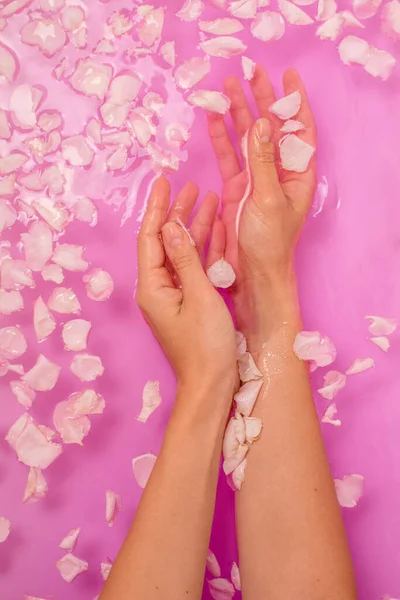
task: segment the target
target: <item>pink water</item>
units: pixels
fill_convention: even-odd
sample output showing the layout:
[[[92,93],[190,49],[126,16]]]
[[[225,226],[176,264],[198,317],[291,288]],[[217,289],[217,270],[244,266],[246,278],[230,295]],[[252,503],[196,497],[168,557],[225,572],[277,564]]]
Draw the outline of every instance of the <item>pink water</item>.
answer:
[[[365,494],[356,509],[343,511],[357,575],[360,600],[376,600],[387,594],[400,597],[400,470],[399,337],[395,335],[387,356],[368,341],[365,314],[400,317],[400,254],[399,203],[400,69],[398,65],[387,82],[373,79],[359,67],[345,67],[339,59],[335,43],[319,41],[314,35],[315,27],[288,27],[284,39],[268,44],[253,39],[245,22],[245,31],[237,35],[249,45],[246,55],[266,66],[279,94],[283,69],[293,64],[304,78],[319,129],[318,177],[327,176],[330,194],[322,208],[316,204],[306,226],[298,252],[297,268],[305,329],[318,329],[333,339],[339,352],[335,368],[344,371],[356,357],[373,356],[377,367],[350,379],[337,400],[342,427],[324,426],[323,431],[334,477],[360,472],[365,478]],[[0,596],[2,600],[22,600],[24,593],[57,600],[92,600],[101,590],[100,562],[107,557],[114,559],[131,523],[141,492],[132,475],[131,459],[147,452],[158,453],[174,398],[175,384],[173,373],[137,309],[134,298],[136,277],[136,236],[148,186],[154,176],[146,159],[113,176],[102,169],[102,151],[90,171],[77,171],[70,194],[88,194],[99,206],[98,225],[92,228],[74,221],[61,241],[85,244],[88,261],[111,272],[116,288],[109,302],[95,303],[86,298],[79,274],[66,274],[66,284],[74,287],[82,304],[82,316],[93,322],[89,351],[102,357],[106,373],[94,385],[108,402],[104,415],[92,418],[92,430],[82,446],[66,445],[62,455],[46,471],[49,491],[45,499],[33,504],[22,504],[28,468],[19,462],[6,442],[0,441],[0,515],[10,518],[12,527],[9,539],[0,546]],[[52,59],[45,59],[37,49],[21,45],[17,32],[28,19],[27,10],[12,19],[0,38],[24,58],[17,83],[41,83],[49,92],[42,108],[60,108],[65,116],[64,136],[80,132],[90,116],[95,116],[100,102],[80,96],[49,75],[63,53],[73,59],[88,55],[90,51],[72,49],[71,44]],[[205,113],[196,109],[191,139],[180,154],[180,172],[171,176],[174,193],[188,178],[197,182],[203,195],[210,188],[220,193],[221,183],[207,137]],[[38,394],[30,413],[41,423],[51,426],[54,405],[82,386],[67,368],[71,357],[63,350],[59,329],[39,346],[42,353],[65,367],[54,391]],[[223,577],[229,577],[231,562],[236,559],[233,494],[221,476],[211,546],[221,564]],[[145,58],[125,63],[119,56],[99,59],[140,74],[151,89],[169,95],[166,122],[184,107],[180,92],[174,91],[171,69],[160,59]],[[201,53],[195,48],[200,40],[196,23],[182,23],[173,15],[182,3],[178,0],[169,0],[162,40],[176,40],[178,62]],[[36,289],[23,292],[26,310],[0,319],[0,326],[18,323],[26,334],[30,346],[20,362],[29,370],[39,350],[32,328],[32,302],[41,293],[46,300],[54,286],[38,278]],[[54,564],[64,554],[57,546],[70,528],[83,528],[75,554],[89,563],[89,570],[70,584],[64,582]],[[101,3],[90,0],[88,7],[89,50],[99,40],[104,22],[114,10],[133,7],[129,0]],[[8,388],[9,375],[0,380],[0,438],[24,411]],[[196,88],[220,90],[223,77],[232,73],[242,78],[240,56],[228,60],[212,58],[212,72]],[[146,424],[137,422],[143,387],[148,380],[159,380],[163,402]],[[378,19],[371,20],[360,36],[400,58],[399,42],[392,42],[380,34]],[[123,496],[123,510],[112,529],[105,522],[105,490],[109,488]],[[5,230],[1,239],[16,242],[26,226],[18,222],[11,231]],[[6,106],[12,86],[1,86],[0,106]],[[321,387],[324,369],[312,375],[313,389]],[[207,4],[204,20],[221,14]],[[178,118],[192,124],[192,108]],[[325,406],[325,400],[314,394],[319,413]],[[119,42],[122,50],[131,44],[129,34]]]

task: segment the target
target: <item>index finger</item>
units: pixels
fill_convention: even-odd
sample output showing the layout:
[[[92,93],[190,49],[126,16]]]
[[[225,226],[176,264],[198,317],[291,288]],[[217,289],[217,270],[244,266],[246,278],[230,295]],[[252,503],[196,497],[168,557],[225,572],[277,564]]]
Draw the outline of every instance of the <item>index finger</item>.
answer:
[[[165,255],[163,246],[160,237],[161,230],[166,221],[168,212],[170,197],[170,185],[168,181],[165,177],[160,177],[154,184],[138,238],[138,267],[139,277],[147,278],[152,270],[164,267],[165,261]]]

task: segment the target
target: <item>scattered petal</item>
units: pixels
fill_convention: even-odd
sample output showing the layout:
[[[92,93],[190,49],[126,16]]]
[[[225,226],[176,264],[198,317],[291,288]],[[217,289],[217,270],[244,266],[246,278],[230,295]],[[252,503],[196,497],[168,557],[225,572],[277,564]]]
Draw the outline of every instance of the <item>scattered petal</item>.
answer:
[[[202,0],[186,0],[181,8],[176,14],[179,19],[186,22],[196,21],[201,15],[204,9],[204,4]]]
[[[396,64],[396,59],[391,53],[384,50],[375,49],[372,45],[370,48],[370,54],[369,58],[367,62],[364,66],[365,71],[374,77],[378,77],[385,81],[390,77],[394,68]]]
[[[140,487],[144,489],[149,479],[157,458],[154,454],[149,453],[132,459],[132,466],[134,475],[137,482]]]
[[[71,371],[82,381],[92,381],[104,374],[104,368],[100,357],[89,354],[77,354],[73,359],[70,366]]]
[[[243,26],[241,22],[236,19],[230,18],[221,18],[211,21],[200,21],[198,25],[200,30],[206,33],[217,35],[229,35],[237,33],[243,30]]]
[[[97,268],[84,275],[83,280],[86,285],[86,291],[89,298],[96,301],[106,301],[111,295],[114,288],[114,283],[110,274],[105,270]]]
[[[386,353],[390,346],[390,339],[384,336],[377,336],[379,337],[375,337],[369,338],[372,343],[373,343],[383,351]]]
[[[110,490],[106,490],[106,520],[110,528],[114,524],[115,520],[122,508],[122,501],[121,496]]]
[[[390,318],[375,316],[366,316],[365,318],[370,320],[371,322],[368,327],[369,332],[375,336],[385,336],[393,334],[396,330],[398,326],[397,320],[394,318]]]
[[[5,44],[0,43],[0,77],[6,79],[10,84],[14,81],[18,68],[18,64],[15,56],[11,50]]]
[[[214,553],[209,549],[208,551],[206,565],[207,570],[215,577],[218,578],[221,576],[221,569],[219,564]]]
[[[233,16],[244,19],[252,19],[256,17],[257,10],[258,6],[258,0],[236,0],[230,3],[229,11]]]
[[[207,269],[207,275],[214,287],[226,289],[232,286],[236,279],[236,276],[232,266],[223,258],[222,258]]]
[[[73,529],[64,537],[59,545],[60,548],[67,551],[68,552],[73,552],[75,549],[81,529],[81,527]]]
[[[37,120],[35,111],[42,97],[42,93],[37,88],[24,84],[16,87],[13,91],[10,98],[10,105],[11,117],[15,125],[19,128],[25,130],[29,130],[35,127]]]
[[[282,14],[288,22],[293,25],[308,25],[313,23],[314,21],[307,13],[297,6],[288,0],[278,0],[278,4]]]
[[[35,467],[30,467],[28,475],[26,487],[24,493],[23,502],[34,502],[39,500],[45,497],[47,493],[48,489],[47,483],[45,478],[42,472],[39,468]]]
[[[0,175],[6,175],[13,172],[18,170],[25,164],[28,159],[28,156],[22,153],[18,152],[13,152],[4,157],[0,158]]]
[[[53,201],[51,198],[41,197],[39,202],[32,202],[32,206],[47,223],[54,229],[59,232],[63,231],[69,220],[68,213],[65,207],[61,206]]]
[[[88,567],[88,563],[76,557],[72,554],[68,553],[59,560],[56,564],[61,576],[67,583],[71,583],[80,573],[87,571]]]
[[[83,246],[71,244],[61,244],[56,247],[52,256],[52,261],[64,269],[69,271],[78,272],[85,271],[90,264],[83,258],[84,250]]]
[[[376,362],[371,358],[357,358],[352,364],[346,371],[346,375],[355,375],[370,369],[374,367]]]
[[[251,25],[250,29],[253,37],[262,41],[267,41],[278,40],[285,34],[285,22],[281,14],[273,11],[265,11],[258,14],[256,18]]]
[[[21,233],[21,240],[24,247],[25,258],[29,268],[36,272],[43,270],[47,262],[51,257],[53,250],[53,234],[49,226],[45,223],[41,221],[32,223],[27,233]]]
[[[30,408],[31,407],[36,396],[35,392],[28,384],[23,381],[19,380],[10,381],[10,388],[12,392],[15,396],[20,404],[26,408]]]
[[[242,462],[244,460],[249,448],[247,444],[240,444],[237,448],[236,453],[226,457],[223,463],[223,468],[225,475],[229,475],[235,471],[235,470]]]
[[[160,385],[158,381],[153,382],[149,381],[144,385],[143,396],[143,404],[142,409],[137,419],[139,422],[145,423],[151,414],[155,411],[157,407],[161,404],[162,400],[159,389]]]
[[[242,67],[245,79],[248,81],[252,80],[254,76],[256,64],[254,61],[247,57],[243,56],[241,60],[242,64]]]
[[[143,44],[148,47],[152,46],[161,36],[164,22],[164,9],[160,8],[154,9],[152,6],[151,9],[144,14],[142,21],[137,26],[136,30],[138,37]]]
[[[301,102],[301,97],[300,92],[297,90],[285,97],[278,100],[271,106],[269,110],[283,120],[289,119],[297,114],[300,108]]]
[[[4,517],[0,517],[0,543],[6,541],[9,536],[10,532],[11,524],[10,520]]]
[[[92,326],[91,322],[83,319],[75,319],[70,321],[69,321],[63,325],[62,333],[62,337],[64,344],[64,349],[70,351],[81,351],[86,349],[87,345],[87,339]]]
[[[41,296],[39,296],[34,304],[34,311],[33,318],[34,326],[36,337],[39,342],[45,339],[53,332],[56,327],[56,322],[55,320]]]
[[[215,91],[197,90],[189,95],[187,99],[188,102],[193,105],[204,109],[210,112],[215,112],[223,115],[229,110],[231,103],[230,99],[223,93]]]
[[[41,273],[44,281],[51,281],[55,283],[60,284],[64,281],[64,277],[63,272],[60,266],[55,264],[49,264],[44,267]]]
[[[205,53],[209,55],[228,59],[235,55],[243,53],[248,47],[238,38],[231,36],[218,36],[220,37],[215,37],[200,43],[199,46]]]
[[[400,40],[400,2],[397,0],[391,0],[385,4],[382,10],[381,17],[381,26],[383,33],[393,40]]]
[[[360,19],[367,19],[373,17],[377,12],[383,0],[353,0],[352,2],[353,10],[356,16]]]
[[[259,439],[262,430],[263,424],[261,419],[256,417],[244,417],[246,441],[249,445],[250,444]]]
[[[4,289],[0,289],[0,314],[9,315],[22,309],[23,309],[24,305],[23,298],[20,292],[16,290],[8,291]]]
[[[321,422],[330,424],[334,426],[341,426],[342,422],[338,419],[333,418],[336,416],[337,412],[337,408],[335,403],[331,403],[327,408],[325,412],[322,417]]]
[[[59,432],[64,443],[69,444],[75,443],[81,445],[83,440],[88,434],[91,427],[91,423],[89,419],[86,415],[79,415],[75,412],[73,403],[69,400],[58,402],[53,413],[53,421],[55,429]]]
[[[17,219],[17,213],[13,207],[8,200],[4,199],[0,199],[0,234],[6,229],[12,227]]]
[[[340,506],[347,508],[352,508],[357,506],[359,499],[362,497],[364,489],[364,477],[358,474],[346,475],[343,479],[335,479],[334,482],[337,495]]]
[[[253,409],[259,393],[263,385],[263,380],[261,379],[248,381],[240,387],[239,391],[235,394],[234,399],[236,403],[237,409],[242,415],[246,416],[250,416]]]
[[[176,62],[175,43],[174,41],[170,41],[172,42],[167,42],[162,45],[160,49],[160,53],[163,58],[167,64],[173,67],[174,67]]]
[[[318,0],[318,10],[316,19],[320,21],[325,21],[333,17],[337,10],[337,4],[335,0]]]
[[[7,360],[14,360],[18,358],[26,352],[27,346],[26,340],[23,333],[18,327],[11,326],[0,329],[0,357]]]
[[[283,133],[293,133],[305,129],[304,125],[299,121],[295,120],[289,119],[283,125],[280,130]]]
[[[310,161],[315,152],[316,149],[293,134],[288,134],[283,140],[280,146],[280,153],[282,168],[286,170],[302,173],[307,171]]]
[[[195,57],[188,60],[177,68],[174,74],[175,81],[179,87],[186,90],[191,88],[202,80],[211,70],[211,63],[209,57]]]
[[[91,226],[96,225],[97,221],[98,212],[96,206],[90,198],[84,197],[80,197],[70,208],[71,213],[74,215],[77,220],[87,223]]]
[[[54,388],[58,380],[61,370],[60,366],[48,360],[44,355],[40,354],[35,364],[28,372],[23,375],[22,379],[35,391],[48,391]]]
[[[111,82],[108,95],[109,101],[116,106],[122,106],[135,100],[139,93],[142,85],[142,81],[139,78],[132,74],[122,74],[115,77]]]
[[[232,478],[232,483],[234,490],[235,490],[239,491],[241,488],[245,478],[245,472],[247,464],[247,458],[244,458],[242,462],[236,467],[231,476]]]
[[[103,101],[107,91],[112,77],[113,71],[112,66],[102,64],[88,57],[79,60],[75,69],[75,70],[69,80],[73,88],[77,91],[87,96],[94,96]]]
[[[67,288],[63,287],[56,287],[53,291],[48,301],[48,305],[51,310],[58,313],[62,314],[79,313],[81,309],[79,301],[72,289]]]
[[[108,560],[101,562],[100,568],[102,577],[105,582],[108,578],[109,574],[110,574],[113,563],[110,558],[106,558]]]
[[[31,46],[35,46],[46,56],[51,57],[60,50],[61,50],[67,41],[67,37],[65,32],[61,26],[56,20],[41,18],[32,20],[23,26],[20,32],[22,42]]]
[[[143,98],[142,103],[144,108],[150,111],[159,116],[162,114],[164,106],[164,101],[161,95],[155,92],[148,92]]]
[[[236,331],[235,333],[236,337],[237,355],[238,360],[240,358],[246,353],[247,349],[247,341],[244,335],[240,331]]]
[[[190,127],[185,123],[177,123],[173,122],[166,125],[165,132],[165,136],[168,143],[173,147],[181,147],[189,140],[191,135],[190,131]]]
[[[83,135],[75,135],[63,140],[61,144],[61,151],[64,159],[73,166],[87,166],[91,164],[94,156],[94,152],[87,142]]]
[[[241,591],[241,583],[240,574],[238,566],[235,561],[233,562],[231,570],[231,580],[236,590]]]
[[[345,65],[358,64],[363,66],[368,63],[370,56],[370,46],[366,41],[356,36],[351,35],[343,39],[340,43],[338,47],[340,58]]]
[[[298,333],[295,339],[293,350],[297,357],[301,360],[310,361],[310,368],[312,372],[318,367],[324,367],[330,365],[336,359],[337,351],[332,341],[327,336],[323,336],[320,332],[316,331],[311,332],[303,331]]]
[[[325,40],[329,40],[334,41],[338,36],[341,32],[344,25],[344,16],[340,13],[336,13],[316,29],[316,34],[320,39]]]
[[[78,416],[86,415],[101,414],[104,412],[105,402],[103,397],[92,389],[86,389],[75,393],[70,396],[69,401],[71,412]]]
[[[230,600],[234,597],[235,589],[232,584],[227,579],[221,578],[215,578],[217,579],[208,580],[208,584],[211,597],[215,600]]]
[[[240,380],[245,383],[254,380],[262,378],[262,374],[257,367],[255,363],[253,358],[249,352],[245,352],[243,355],[238,358],[238,365]]]
[[[62,445],[51,442],[49,430],[40,426],[35,425],[31,416],[25,412],[14,424],[8,432],[5,439],[16,452],[19,461],[31,467],[35,467],[39,469],[45,469],[59,456],[62,451]]]
[[[339,391],[345,387],[347,378],[346,375],[338,371],[332,370],[324,375],[324,386],[317,390],[321,395],[328,400],[333,400]]]

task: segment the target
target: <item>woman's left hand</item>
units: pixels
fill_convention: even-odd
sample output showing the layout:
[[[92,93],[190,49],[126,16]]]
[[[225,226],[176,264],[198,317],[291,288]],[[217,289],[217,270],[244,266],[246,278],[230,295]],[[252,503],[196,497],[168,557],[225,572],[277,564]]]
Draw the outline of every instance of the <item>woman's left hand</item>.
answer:
[[[187,184],[177,197],[169,212],[170,186],[163,176],[155,182],[139,236],[138,247],[139,275],[137,297],[137,303],[153,332],[166,354],[176,374],[179,385],[191,386],[204,383],[211,386],[226,384],[233,394],[237,376],[235,331],[232,320],[224,301],[208,279],[202,265],[201,256],[212,227],[217,229],[220,225],[215,219],[219,198],[209,191],[190,228],[195,245],[178,221],[186,226],[199,192],[194,184]],[[209,254],[212,259],[222,256],[223,250],[214,246],[220,235],[211,235]]]

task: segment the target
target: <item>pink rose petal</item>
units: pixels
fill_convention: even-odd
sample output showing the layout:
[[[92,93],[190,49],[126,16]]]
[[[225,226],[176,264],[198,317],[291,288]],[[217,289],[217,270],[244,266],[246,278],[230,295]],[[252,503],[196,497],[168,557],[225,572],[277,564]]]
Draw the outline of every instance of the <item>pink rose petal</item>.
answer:
[[[25,412],[14,424],[8,432],[5,439],[16,452],[19,461],[31,467],[35,467],[39,469],[45,469],[59,456],[62,451],[62,445],[51,442],[47,429],[43,432],[40,427],[35,425],[31,416]]]
[[[197,20],[201,15],[204,9],[204,4],[202,0],[186,0],[181,8],[175,15],[182,21],[189,22]]]
[[[70,321],[69,321],[63,325],[62,333],[62,337],[64,344],[64,349],[70,351],[81,351],[86,349],[87,345],[87,338],[92,326],[90,321],[79,319],[75,319]]]
[[[249,447],[245,444],[240,444],[235,453],[229,456],[227,456],[223,462],[223,468],[225,475],[229,475],[234,472],[235,469],[241,464],[245,457],[248,451]]]
[[[324,40],[328,40],[335,41],[341,32],[345,24],[343,13],[337,13],[328,19],[321,25],[317,28],[316,34],[320,39]]]
[[[54,229],[60,233],[68,223],[69,219],[68,212],[66,208],[54,202],[51,198],[47,198],[42,196],[38,202],[32,202],[32,206],[47,223]]]
[[[379,337],[373,337],[368,339],[383,351],[386,352],[390,347],[390,339],[384,336],[377,336]]]
[[[39,296],[34,304],[34,313],[33,318],[34,326],[36,337],[39,342],[45,339],[53,332],[56,327],[56,322],[55,320],[41,296]]]
[[[12,174],[0,180],[0,194],[3,196],[13,196],[15,192],[15,183],[16,175]]]
[[[36,396],[35,392],[28,384],[23,381],[19,380],[10,381],[10,388],[12,392],[15,396],[19,403],[23,406],[27,408],[31,407]]]
[[[41,129],[47,133],[61,127],[63,123],[62,115],[57,111],[43,111],[38,117],[37,121],[38,125]]]
[[[110,490],[106,490],[106,520],[110,528],[114,524],[115,520],[122,508],[122,501],[121,496]]]
[[[142,408],[137,420],[143,423],[145,423],[149,417],[157,408],[161,404],[162,400],[159,389],[160,385],[158,381],[148,381],[144,386],[142,402],[143,402]]]
[[[297,114],[300,108],[301,102],[301,96],[299,91],[294,91],[294,92],[285,97],[278,100],[273,104],[271,105],[269,110],[283,120],[289,119]]]
[[[368,327],[369,332],[375,336],[385,336],[393,334],[396,330],[398,326],[397,319],[393,318],[389,318],[376,316],[366,316],[365,318],[371,321]]]
[[[346,375],[353,375],[361,373],[374,367],[376,362],[371,358],[357,358],[352,364],[346,371]]]
[[[284,17],[290,24],[295,25],[308,25],[313,23],[314,21],[307,13],[297,6],[288,0],[278,0],[278,5],[281,12]]]
[[[337,427],[337,426],[341,426],[342,422],[338,419],[333,418],[336,416],[337,412],[337,408],[335,403],[331,403],[327,408],[325,412],[322,417],[321,422],[324,423],[330,424]]]
[[[22,42],[31,46],[35,46],[46,56],[50,57],[63,48],[67,41],[66,33],[56,20],[43,18],[39,18],[28,22],[28,23],[23,26],[20,32]]]
[[[161,37],[164,21],[164,8],[154,8],[149,5],[147,7],[143,6],[146,11],[141,22],[137,25],[136,30],[138,38],[145,46],[150,47]],[[151,10],[147,10],[149,6]]]
[[[343,479],[335,479],[334,482],[337,495],[340,506],[347,508],[352,508],[357,506],[359,499],[362,497],[364,489],[364,477],[358,474],[346,475]]]
[[[289,119],[283,125],[280,130],[283,133],[293,133],[305,129],[304,125],[300,121]]]
[[[83,572],[87,571],[88,567],[88,563],[74,556],[73,554],[69,553],[59,560],[56,564],[61,576],[67,583],[71,583],[77,576]]]
[[[343,389],[346,384],[347,377],[342,373],[338,371],[332,370],[324,375],[324,386],[317,390],[321,395],[328,400],[333,400],[334,398],[341,389]]]
[[[79,6],[67,6],[62,12],[61,19],[62,25],[66,30],[71,32],[80,27],[85,20],[85,13],[83,9]]]
[[[232,286],[236,279],[236,275],[234,271],[232,266],[223,258],[222,258],[207,269],[207,276],[215,288],[222,288],[226,289]]]
[[[39,500],[45,497],[47,493],[48,489],[47,483],[45,478],[42,472],[39,468],[35,467],[30,467],[28,475],[26,487],[24,493],[23,502],[34,502]]]
[[[35,111],[42,97],[42,92],[36,88],[25,84],[15,87],[10,99],[10,109],[12,119],[15,125],[21,129],[26,130],[34,128],[37,122],[37,119]]]
[[[236,331],[235,333],[236,339],[237,353],[237,357],[238,359],[244,355],[246,353],[247,349],[247,341],[242,332]]]
[[[370,54],[369,58],[367,62],[364,66],[365,71],[374,77],[378,77],[385,81],[390,77],[395,66],[397,61],[395,57],[391,53],[384,50],[379,50],[372,46],[370,48]]]
[[[67,534],[62,540],[59,545],[60,548],[67,551],[68,552],[73,552],[75,549],[81,529],[81,527],[70,530]]]
[[[47,303],[49,308],[53,311],[58,313],[63,314],[79,313],[81,309],[80,303],[72,289],[67,288],[63,287],[56,287],[53,291]]]
[[[238,566],[234,561],[231,568],[231,580],[236,590],[241,591],[241,583],[240,574]]]
[[[262,429],[263,424],[261,419],[256,417],[244,417],[246,441],[249,445],[258,439],[259,439]]]
[[[232,600],[235,594],[235,589],[231,583],[227,579],[221,578],[215,578],[217,579],[208,580],[208,584],[211,597],[215,600]]]
[[[262,374],[256,365],[253,358],[249,352],[245,352],[238,360],[238,365],[240,380],[244,383],[262,378]]]
[[[223,93],[215,91],[197,90],[189,95],[187,99],[188,102],[193,105],[204,109],[210,112],[215,112],[223,115],[229,110],[231,102],[229,98]]]
[[[50,264],[45,266],[42,270],[41,274],[44,281],[51,281],[55,283],[60,284],[64,281],[64,277],[63,272],[60,266],[55,264]]]
[[[21,240],[24,247],[25,258],[29,268],[36,272],[43,270],[47,262],[51,257],[53,250],[53,233],[47,224],[41,221],[32,223],[27,233],[21,233]]]
[[[217,578],[221,576],[221,569],[219,564],[214,553],[209,549],[208,551],[206,565],[207,570],[215,577]]]
[[[77,354],[73,359],[70,366],[71,372],[82,381],[94,381],[97,377],[102,376],[104,372],[104,368],[102,363],[100,357],[89,354]]]
[[[135,100],[139,94],[142,84],[141,80],[133,74],[121,74],[113,78],[109,88],[108,97],[110,102],[118,106],[122,106]]]
[[[62,368],[58,365],[48,360],[44,355],[40,354],[35,364],[22,378],[34,391],[48,391],[53,389],[57,382]]]
[[[235,492],[240,490],[245,479],[245,472],[247,464],[247,458],[244,458],[240,464],[235,468],[231,475],[232,486]]]
[[[102,577],[105,582],[108,578],[112,568],[113,563],[110,558],[106,558],[108,560],[101,562],[100,568]]]
[[[17,213],[13,207],[8,200],[4,199],[0,199],[0,234],[6,229],[13,226],[17,218]]]
[[[358,19],[367,19],[373,17],[377,12],[383,0],[353,0],[352,3],[354,13]]]
[[[240,413],[236,412],[235,416],[230,418],[225,431],[223,442],[223,455],[225,459],[235,457],[238,452],[240,446],[244,445],[245,441],[245,423],[243,418]]]
[[[199,21],[198,25],[200,30],[206,33],[217,35],[229,35],[237,33],[243,30],[243,26],[241,22],[236,19],[230,18],[221,18],[211,21]]]
[[[320,21],[325,21],[333,17],[337,10],[337,4],[335,0],[318,0],[318,10],[317,14],[316,19]]]
[[[84,275],[83,280],[86,285],[86,291],[89,298],[96,301],[106,301],[111,295],[114,288],[114,283],[110,274],[105,270],[97,268]]]
[[[120,37],[129,32],[134,27],[134,23],[129,12],[122,10],[124,11],[115,12],[109,17],[108,22],[112,29],[113,33],[116,37]]]
[[[90,431],[91,425],[89,418],[85,415],[77,415],[70,400],[58,402],[54,410],[53,417],[54,426],[61,436],[62,439],[65,444],[70,444],[74,443],[82,445],[83,439],[87,436]]]
[[[14,80],[19,67],[17,60],[11,49],[4,44],[0,43],[0,78],[5,78],[11,84]]]
[[[128,157],[128,150],[124,147],[119,147],[107,157],[106,166],[108,171],[116,171],[124,168],[126,164]]]
[[[167,124],[165,128],[165,135],[166,139],[170,146],[179,148],[185,144],[191,137],[190,128],[186,123],[177,123],[173,122]]]
[[[69,271],[78,272],[85,271],[90,264],[83,258],[84,250],[83,246],[71,244],[61,244],[56,247],[52,256],[52,261],[64,269]]]
[[[132,466],[134,475],[137,482],[140,487],[144,489],[149,479],[157,458],[154,454],[149,453],[132,459]]]
[[[92,389],[85,389],[71,395],[69,399],[70,410],[77,416],[85,415],[102,414],[105,408],[105,402],[103,397]]]
[[[18,358],[26,352],[27,346],[26,340],[22,332],[18,327],[13,326],[9,326],[0,329],[0,357],[7,360],[14,360]]]
[[[258,14],[250,27],[253,37],[262,41],[267,41],[278,40],[285,34],[285,22],[281,14],[273,11],[265,11]]]
[[[159,116],[162,114],[165,103],[161,95],[155,92],[148,92],[143,98],[142,103],[143,107],[150,111]]]
[[[63,140],[61,144],[61,151],[64,158],[67,162],[73,166],[87,166],[91,164],[94,156],[94,152],[82,135],[75,135]]]
[[[103,101],[107,91],[114,71],[110,65],[105,65],[88,57],[79,60],[74,72],[69,80],[73,88],[77,91],[87,96],[94,96]]]
[[[247,57],[243,56],[241,59],[244,77],[247,81],[251,81],[253,79],[255,71],[256,64],[254,61]]]
[[[12,133],[9,122],[8,118],[7,113],[4,109],[0,108],[0,138],[8,140],[11,138]],[[0,47],[0,53],[1,51],[1,45]]]
[[[10,532],[11,524],[10,520],[4,517],[0,517],[0,543],[2,543],[8,539]]]
[[[84,197],[80,197],[70,208],[70,212],[74,215],[77,220],[87,223],[91,226],[95,226],[97,223],[98,212],[96,206],[90,198]]]
[[[0,175],[6,175],[13,172],[18,170],[25,164],[28,159],[28,156],[20,152],[12,152],[4,157],[0,158]]]
[[[257,10],[258,6],[258,0],[235,0],[231,2],[229,8],[229,12],[234,16],[238,18],[245,19],[252,19],[256,17]]]
[[[311,159],[315,152],[315,148],[302,140],[294,134],[288,134],[283,140],[280,146],[280,155],[282,167],[283,169],[300,173],[306,172],[308,168]]]
[[[160,49],[160,53],[163,58],[167,64],[173,67],[174,67],[176,62],[175,43],[174,41],[170,41],[172,42],[167,42],[162,45]]]
[[[9,315],[22,309],[23,309],[24,305],[23,298],[20,292],[16,290],[8,291],[4,289],[0,289],[0,314]]]
[[[235,394],[234,399],[236,403],[237,408],[240,413],[245,416],[250,416],[253,409],[259,393],[263,385],[263,379],[253,380],[249,381],[240,387],[239,391]]]
[[[176,82],[179,87],[186,90],[189,89],[201,81],[211,70],[211,63],[209,57],[196,57],[186,61],[175,70],[174,77]]]
[[[312,332],[303,331],[298,333],[295,339],[293,350],[297,357],[301,360],[310,361],[310,367],[312,371],[319,367],[329,366],[336,358],[337,353],[334,344],[327,336],[323,336],[320,332],[316,331]]]
[[[179,161],[178,157],[174,154],[165,150],[160,146],[156,143],[150,142],[147,147],[147,149],[152,160],[153,166],[154,171],[171,172],[178,171],[179,167]]]
[[[382,10],[381,15],[381,28],[384,34],[390,38],[394,40],[400,40],[400,2],[397,0],[391,0],[385,4]]]
[[[199,44],[200,48],[207,54],[211,56],[219,57],[228,59],[235,55],[243,53],[248,47],[238,38],[231,36],[218,36],[205,41]]]
[[[358,64],[363,66],[366,65],[370,57],[370,46],[366,41],[356,36],[351,35],[343,39],[338,46],[339,54],[342,61],[345,65]]]

